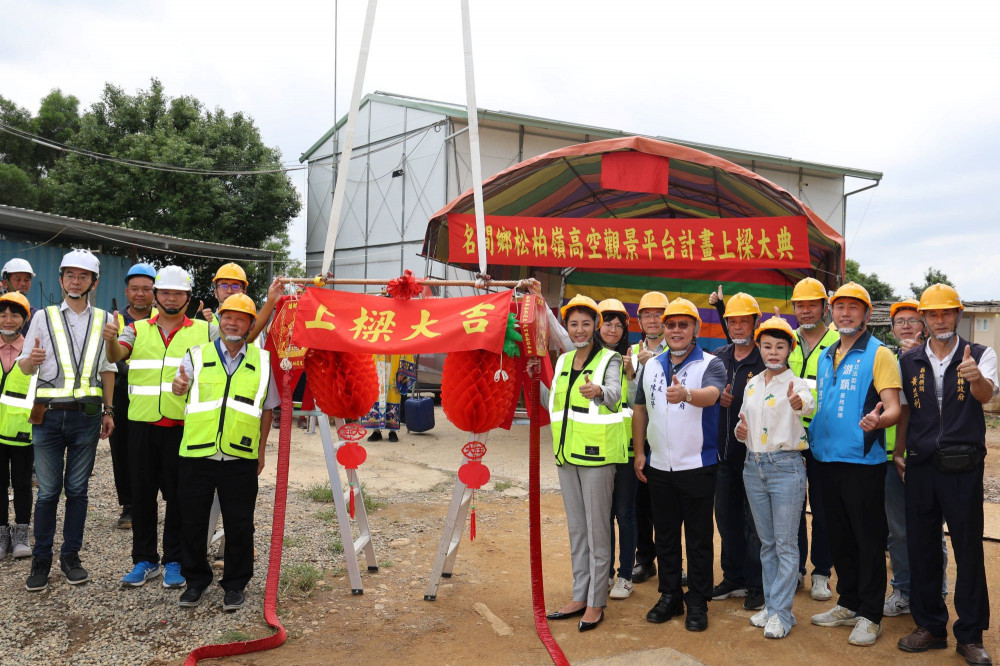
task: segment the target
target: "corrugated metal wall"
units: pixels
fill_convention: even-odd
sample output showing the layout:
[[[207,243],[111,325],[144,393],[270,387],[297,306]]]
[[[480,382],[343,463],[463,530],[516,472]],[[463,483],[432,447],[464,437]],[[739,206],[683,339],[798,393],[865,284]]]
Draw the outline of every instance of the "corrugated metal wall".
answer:
[[[63,256],[70,248],[53,245],[40,246],[21,242],[0,239],[0,266],[15,257],[27,259],[36,273],[29,296],[31,306],[38,308],[61,302],[62,296],[58,280],[59,265]],[[112,309],[112,298],[117,299],[120,306],[124,306],[124,277],[132,262],[127,258],[95,252],[101,263],[101,273],[95,295],[91,301],[100,308]]]

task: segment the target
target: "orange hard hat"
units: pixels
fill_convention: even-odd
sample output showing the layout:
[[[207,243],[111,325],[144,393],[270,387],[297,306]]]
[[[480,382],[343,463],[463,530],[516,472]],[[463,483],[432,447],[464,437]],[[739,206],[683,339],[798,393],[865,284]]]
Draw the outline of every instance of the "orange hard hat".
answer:
[[[919,302],[915,299],[910,298],[892,304],[890,308],[890,320],[894,319],[895,315],[898,311],[908,309],[919,310]]]
[[[956,308],[960,310],[965,310],[957,291],[949,285],[938,283],[927,288],[921,295],[919,302],[919,311],[946,309]]]
[[[744,292],[738,292],[731,297],[726,304],[724,318],[740,316],[761,316],[761,311],[759,305],[754,297]]]
[[[221,279],[225,279],[234,280],[242,282],[244,286],[248,286],[248,282],[246,274],[243,268],[237,264],[232,262],[223,265],[218,270],[213,279],[213,283]]]
[[[596,327],[602,326],[603,318],[596,302],[591,298],[581,294],[577,294],[570,299],[565,305],[563,305],[560,311],[563,318],[565,320],[570,309],[576,307],[582,307],[593,311],[596,316]]]
[[[25,313],[25,321],[30,320],[31,314],[31,310],[29,301],[22,293],[15,291],[11,291],[0,297],[0,302],[6,301],[14,303],[24,309]]]
[[[668,317],[680,315],[688,316],[694,318],[700,325],[701,319],[697,307],[689,300],[678,297],[667,306],[660,320],[666,320]]]
[[[657,292],[648,292],[641,297],[638,305],[637,312],[641,313],[642,310],[647,309],[666,309],[669,304],[669,298],[661,292]]]
[[[239,312],[248,314],[255,318],[257,317],[257,310],[254,302],[247,294],[238,293],[227,297],[218,311],[219,316],[226,311]]]
[[[818,280],[810,276],[799,281],[793,289],[791,301],[823,300],[827,301],[827,295],[824,285]]]
[[[831,307],[839,298],[853,298],[861,301],[865,303],[869,309],[873,306],[867,289],[852,281],[846,283],[837,289],[834,294],[830,299]]]
[[[624,315],[627,321],[629,318],[629,314],[623,303],[619,299],[609,298],[598,303],[597,308],[601,314],[612,312]]]
[[[754,339],[756,342],[761,334],[772,332],[781,332],[787,334],[791,341],[791,349],[794,350],[797,345],[797,339],[795,334],[789,323],[783,318],[779,316],[773,316],[759,325],[754,334]]]

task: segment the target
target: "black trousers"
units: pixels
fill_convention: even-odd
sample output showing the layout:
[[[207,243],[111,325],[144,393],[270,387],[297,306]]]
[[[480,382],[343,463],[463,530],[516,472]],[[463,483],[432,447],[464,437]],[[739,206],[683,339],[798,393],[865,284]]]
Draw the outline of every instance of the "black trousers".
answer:
[[[133,563],[144,561],[159,563],[161,559],[157,549],[158,507],[158,495],[162,494],[165,504],[162,562],[181,562],[181,546],[180,541],[181,519],[180,506],[177,501],[179,448],[183,432],[183,426],[162,427],[142,422],[131,422],[129,437],[129,462],[132,486],[133,547],[132,552]]]
[[[947,636],[948,612],[942,597],[943,554],[940,545],[942,518],[946,521],[955,557],[957,572],[954,602],[958,617],[953,626],[954,635],[959,643],[981,643],[984,631],[989,628],[990,610],[982,542],[984,526],[983,505],[983,463],[971,471],[947,473],[939,471],[929,462],[917,465],[907,465],[905,475],[907,545],[911,575],[910,606],[915,623],[937,636]]]
[[[32,445],[24,446],[16,446],[0,444],[0,490],[3,494],[3,509],[1,526],[7,526],[9,519],[8,502],[6,496],[8,485],[14,489],[14,511],[16,524],[29,524],[33,500],[32,485],[33,449]]]
[[[886,587],[886,537],[888,529],[885,511],[885,463],[872,465],[837,462],[819,462],[824,507],[826,514],[828,535],[834,568],[837,573],[838,604],[877,624],[881,624]],[[940,540],[940,527],[937,533]]]
[[[652,509],[659,580],[658,590],[662,594],[680,595],[682,558],[681,543],[681,529],[683,525],[688,565],[688,591],[684,597],[688,607],[706,607],[712,595],[714,558],[714,531],[713,512],[717,469],[714,465],[690,470],[667,472],[647,466],[646,473]]]
[[[116,387],[114,395],[115,417],[115,428],[108,439],[112,460],[113,474],[118,504],[123,507],[132,505],[132,489],[128,455],[130,424],[128,420],[128,412],[129,400],[126,386],[121,389]]]
[[[635,506],[637,545],[635,563],[639,565],[648,566],[653,564],[656,557],[656,552],[654,542],[654,531],[652,519],[648,484],[637,480]],[[645,444],[645,453],[648,460],[649,450],[649,445]]]
[[[213,582],[213,573],[207,558],[207,541],[210,513],[215,493],[218,493],[225,532],[224,569],[219,585],[225,590],[243,590],[253,574],[254,560],[254,512],[258,489],[257,459],[224,461],[189,458],[180,458],[180,474],[184,481],[179,490],[179,499],[184,504],[182,538],[183,546],[182,571],[189,587],[205,589]]]
[[[720,461],[717,467],[715,502],[715,517],[721,540],[721,566],[724,580],[756,590],[763,590],[761,556],[761,544],[745,489],[743,475],[744,459],[738,462],[730,460]]]
[[[801,514],[798,538],[799,552],[799,571],[805,576],[807,555],[810,555],[813,568],[812,575],[831,576],[832,561],[827,533],[826,520],[822,497],[819,468],[820,463],[814,458],[810,450],[806,449],[802,454],[806,461],[808,501],[812,517],[811,525],[812,541],[811,552],[809,545],[805,503]]]

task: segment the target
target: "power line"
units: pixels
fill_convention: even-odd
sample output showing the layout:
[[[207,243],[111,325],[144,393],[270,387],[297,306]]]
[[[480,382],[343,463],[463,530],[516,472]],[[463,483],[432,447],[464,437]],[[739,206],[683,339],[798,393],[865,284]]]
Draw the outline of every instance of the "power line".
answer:
[[[298,165],[284,166],[268,169],[241,169],[225,170],[203,169],[118,157],[111,155],[73,147],[41,137],[0,122],[0,131],[54,150],[75,154],[93,159],[106,161],[136,168],[142,168],[157,171],[188,174],[190,175],[227,176],[252,175],[275,173],[283,173],[306,169],[309,165]]]

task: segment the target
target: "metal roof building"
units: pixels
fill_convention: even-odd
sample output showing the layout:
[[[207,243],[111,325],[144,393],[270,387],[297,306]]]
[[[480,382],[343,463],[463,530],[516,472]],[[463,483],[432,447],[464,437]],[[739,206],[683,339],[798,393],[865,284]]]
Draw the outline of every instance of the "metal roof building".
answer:
[[[392,278],[406,269],[438,277],[456,277],[457,270],[418,257],[429,217],[471,186],[467,112],[465,106],[376,91],[362,98],[332,271],[339,277]],[[797,196],[843,236],[847,200],[852,194],[878,185],[883,173],[798,160],[792,158],[655,136],[659,139],[709,152],[752,170]],[[531,157],[565,146],[601,139],[632,136],[636,133],[508,112],[479,109],[479,119],[483,178],[487,177]],[[323,273],[322,260],[345,116],[300,156],[308,165],[306,274]],[[870,181],[851,191],[846,188],[847,179]]]

